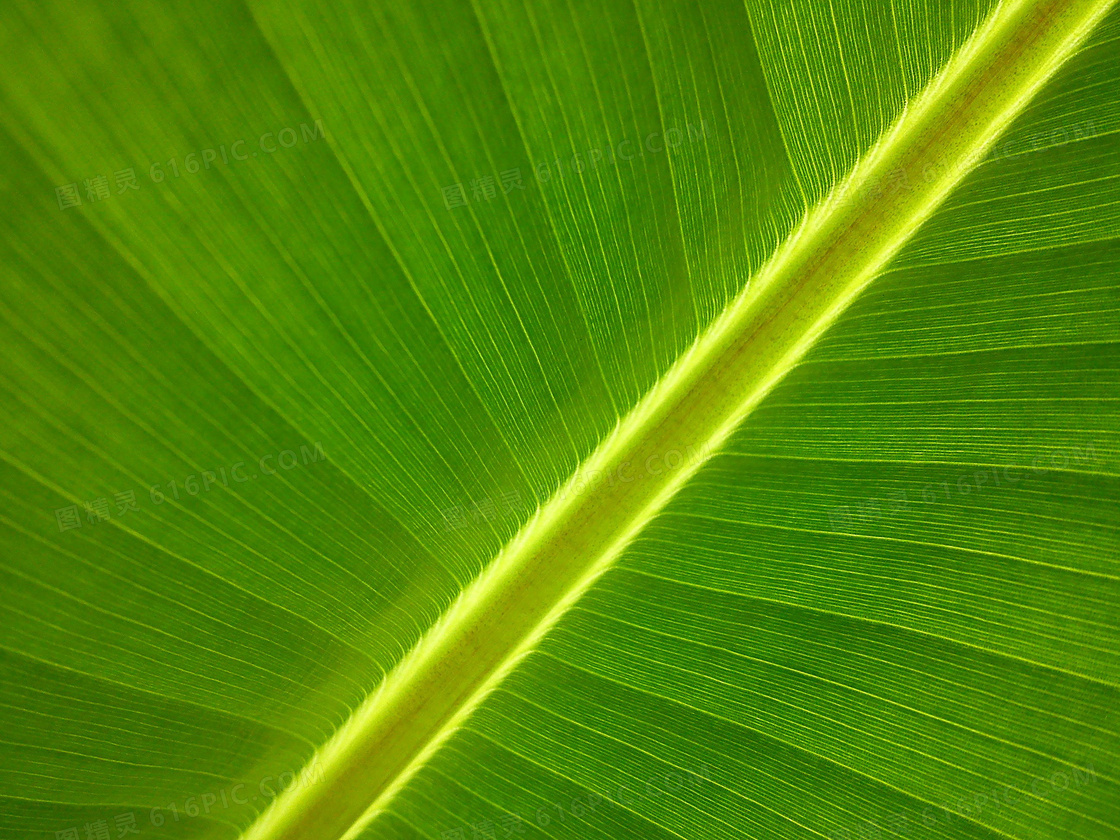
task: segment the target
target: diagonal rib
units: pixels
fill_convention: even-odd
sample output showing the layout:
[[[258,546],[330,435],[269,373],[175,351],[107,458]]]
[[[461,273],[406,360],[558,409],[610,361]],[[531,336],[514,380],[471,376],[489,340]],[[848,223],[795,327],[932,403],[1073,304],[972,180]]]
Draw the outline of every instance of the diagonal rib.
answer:
[[[329,840],[356,836],[604,571],[634,536],[656,515],[702,464],[703,454],[716,450],[872,280],[981,159],[1042,86],[1075,51],[1112,5],[1112,0],[1012,0],[999,6],[826,199],[810,211],[748,286],[617,426],[565,485],[534,516],[314,758],[322,772],[319,784],[293,787],[275,801],[244,834],[245,840]]]

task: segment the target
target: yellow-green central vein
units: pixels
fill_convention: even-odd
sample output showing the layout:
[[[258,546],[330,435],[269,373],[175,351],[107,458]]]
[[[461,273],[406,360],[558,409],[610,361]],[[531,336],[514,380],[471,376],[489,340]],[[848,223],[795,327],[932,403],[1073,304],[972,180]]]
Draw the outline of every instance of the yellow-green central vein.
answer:
[[[561,490],[542,507],[315,757],[320,782],[287,790],[245,833],[246,840],[330,840],[356,836],[385,808],[399,790],[604,571],[634,537],[700,467],[702,454],[714,451],[798,361],[953,190],[1111,7],[1113,0],[1012,0],[1001,4],[829,196],[810,212],[741,294],[618,425]]]

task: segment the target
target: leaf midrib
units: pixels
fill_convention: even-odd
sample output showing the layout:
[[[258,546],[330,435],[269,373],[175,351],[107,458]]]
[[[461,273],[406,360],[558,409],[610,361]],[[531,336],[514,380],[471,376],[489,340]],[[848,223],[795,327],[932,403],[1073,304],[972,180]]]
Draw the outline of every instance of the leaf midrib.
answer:
[[[322,770],[318,784],[292,788],[277,798],[243,835],[248,840],[328,840],[357,836],[416,772],[613,562],[633,537],[655,516],[809,349],[947,197],[1110,8],[1114,0],[1013,0],[998,7],[828,197],[813,208],[741,293],[623,419],[561,489],[531,519],[312,760]],[[901,172],[907,186],[876,194],[873,185]]]

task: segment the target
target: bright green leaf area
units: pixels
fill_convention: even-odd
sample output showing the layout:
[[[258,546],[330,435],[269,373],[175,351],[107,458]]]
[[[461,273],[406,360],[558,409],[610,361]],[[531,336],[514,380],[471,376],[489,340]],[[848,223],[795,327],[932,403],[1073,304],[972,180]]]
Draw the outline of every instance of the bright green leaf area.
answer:
[[[665,839],[1120,838],[1120,7],[1107,0],[682,0],[381,2],[9,0],[0,14],[0,838],[267,840]]]

